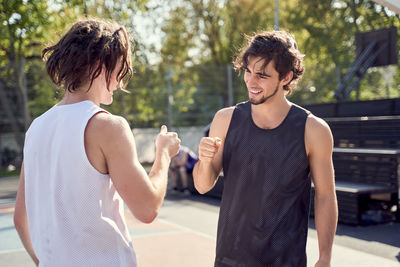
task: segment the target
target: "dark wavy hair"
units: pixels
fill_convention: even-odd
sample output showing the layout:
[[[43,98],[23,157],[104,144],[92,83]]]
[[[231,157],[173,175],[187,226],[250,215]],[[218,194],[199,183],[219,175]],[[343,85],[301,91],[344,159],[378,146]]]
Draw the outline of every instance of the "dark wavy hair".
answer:
[[[263,69],[267,66],[272,59],[276,70],[279,74],[279,80],[282,80],[291,70],[293,73],[293,77],[291,81],[282,88],[290,94],[301,78],[304,72],[304,66],[302,62],[304,55],[299,52],[295,39],[291,34],[284,31],[263,31],[250,36],[246,36],[248,41],[246,45],[240,49],[233,63],[235,70],[239,72],[246,69],[248,65],[250,56],[260,57],[264,60]]]
[[[105,67],[105,72],[107,88],[109,91],[109,86],[112,73],[115,71],[118,63],[122,63],[117,75],[117,80],[121,81],[121,89],[125,90],[127,84],[132,77],[131,56],[131,42],[133,46],[133,41],[129,39],[126,29],[122,26],[112,22],[108,22],[96,19],[87,19],[76,22],[66,34],[54,45],[46,47],[42,52],[42,58],[46,63],[47,72],[54,83],[58,86],[64,86],[65,89],[71,92],[77,91],[83,85],[90,80],[88,91],[90,90],[94,80],[99,76]]]

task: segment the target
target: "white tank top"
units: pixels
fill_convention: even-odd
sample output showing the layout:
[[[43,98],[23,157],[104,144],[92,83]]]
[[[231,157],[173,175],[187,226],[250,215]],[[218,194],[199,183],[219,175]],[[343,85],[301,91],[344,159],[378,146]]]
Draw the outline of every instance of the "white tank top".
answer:
[[[92,166],[87,157],[84,144],[84,132],[89,119],[98,112],[105,111],[90,101],[85,101],[74,104],[55,106],[39,117],[35,119],[26,134],[24,150],[25,194],[29,228],[34,250],[40,262],[40,266],[131,266],[136,266],[136,258],[124,216],[124,205],[122,200],[114,187],[109,175],[101,174]]]

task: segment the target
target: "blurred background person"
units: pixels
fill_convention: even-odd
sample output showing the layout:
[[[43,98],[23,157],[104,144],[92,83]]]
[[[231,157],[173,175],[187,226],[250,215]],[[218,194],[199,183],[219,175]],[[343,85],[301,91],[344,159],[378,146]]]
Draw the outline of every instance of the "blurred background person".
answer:
[[[172,180],[173,192],[181,192],[186,195],[190,195],[191,193],[188,187],[188,176],[192,173],[194,166],[198,160],[198,158],[196,154],[186,146],[181,146],[178,153],[171,161],[170,170]],[[181,186],[179,189],[178,185],[179,177],[180,179]]]

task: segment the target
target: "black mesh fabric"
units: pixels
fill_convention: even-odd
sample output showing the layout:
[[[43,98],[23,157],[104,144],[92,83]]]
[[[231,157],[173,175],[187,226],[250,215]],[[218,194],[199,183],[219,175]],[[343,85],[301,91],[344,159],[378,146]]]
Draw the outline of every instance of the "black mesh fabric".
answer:
[[[264,266],[306,266],[306,244],[307,238],[311,182],[308,161],[305,149],[304,136],[306,120],[309,112],[298,106],[293,104],[283,122],[276,128],[267,130],[257,127],[251,118],[251,105],[249,101],[237,105],[234,111],[225,141],[223,155],[224,186],[219,217],[215,266],[249,266],[253,267]]]

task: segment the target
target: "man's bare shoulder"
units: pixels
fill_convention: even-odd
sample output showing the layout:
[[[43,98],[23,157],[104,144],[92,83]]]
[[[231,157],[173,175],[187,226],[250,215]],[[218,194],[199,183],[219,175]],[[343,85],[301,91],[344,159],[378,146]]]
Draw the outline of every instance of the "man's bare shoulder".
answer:
[[[310,147],[332,147],[333,145],[333,139],[331,131],[329,125],[322,119],[311,114],[310,114],[307,119],[306,124],[306,129],[305,133],[306,137],[306,142],[309,148]]]
[[[220,110],[215,114],[211,127],[210,132],[210,136],[216,136],[222,138],[225,136],[229,126],[232,116],[235,107],[227,107]]]
[[[86,129],[86,133],[89,137],[98,138],[102,138],[100,139],[107,138],[105,139],[116,137],[116,136],[121,137],[122,133],[130,129],[128,122],[122,117],[102,112],[99,112],[92,117],[88,123]]]
[[[227,107],[219,110],[215,115],[214,117],[214,121],[223,122],[228,120],[228,122],[229,122],[232,116],[233,112],[235,108],[234,106],[230,106],[232,107]]]
[[[328,124],[322,119],[312,114],[310,114],[307,119],[306,126],[308,128],[305,128],[311,132],[311,133],[318,132],[319,134],[322,132],[329,132],[330,134],[330,128]]]
[[[224,117],[228,116],[229,117],[230,115],[231,117],[235,108],[235,106],[230,106],[232,107],[227,107],[219,110],[216,114],[217,117],[217,115],[220,116],[226,116]]]

